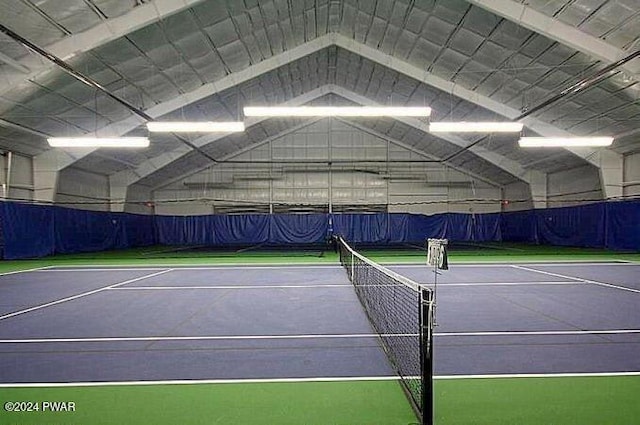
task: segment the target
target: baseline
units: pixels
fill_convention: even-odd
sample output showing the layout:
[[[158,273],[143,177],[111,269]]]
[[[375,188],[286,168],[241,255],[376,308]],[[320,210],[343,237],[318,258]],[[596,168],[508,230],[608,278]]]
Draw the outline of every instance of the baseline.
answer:
[[[141,290],[222,290],[249,289],[274,289],[297,288],[320,288],[343,287],[351,287],[351,284],[317,284],[313,285],[243,285],[221,286],[138,286],[124,287],[110,288],[110,290],[114,290],[121,291],[126,290],[130,291]]]

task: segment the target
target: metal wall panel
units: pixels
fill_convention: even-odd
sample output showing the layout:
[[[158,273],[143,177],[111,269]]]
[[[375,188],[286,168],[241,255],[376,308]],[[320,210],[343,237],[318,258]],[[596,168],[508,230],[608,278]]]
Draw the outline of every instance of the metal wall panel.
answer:
[[[548,192],[548,207],[557,207],[579,205],[587,202],[602,201],[602,193],[600,179],[598,169],[592,166],[585,166],[559,172],[548,174],[547,184]]]
[[[58,189],[55,198],[55,202],[67,207],[92,210],[107,211],[110,209],[108,201],[110,197],[108,176],[92,173],[82,170],[74,168],[67,168],[59,173],[58,182]]]
[[[335,211],[365,209],[372,205],[386,205],[389,211],[422,213],[453,212],[494,212],[500,209],[501,189],[445,166],[407,148],[390,142],[342,121],[325,119],[271,141],[259,145],[254,148],[229,159],[227,163],[219,164],[168,185],[154,192],[157,213],[205,213],[206,207],[193,205],[198,202],[261,208],[267,211],[278,211],[285,205],[301,209],[321,206],[329,211],[329,203]],[[185,211],[180,211],[178,204],[185,202]],[[164,203],[174,203],[169,207],[159,207]]]

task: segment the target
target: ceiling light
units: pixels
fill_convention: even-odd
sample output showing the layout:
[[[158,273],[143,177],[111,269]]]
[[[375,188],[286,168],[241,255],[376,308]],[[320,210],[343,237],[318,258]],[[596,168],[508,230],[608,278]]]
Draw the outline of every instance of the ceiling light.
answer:
[[[560,137],[556,138],[548,137],[521,137],[518,144],[522,147],[588,147],[607,146],[611,145],[614,139],[613,137]]]
[[[244,112],[245,116],[273,117],[300,117],[323,116],[356,117],[404,116],[427,117],[431,114],[431,108],[427,107],[386,107],[382,106],[378,107],[324,107],[304,106],[302,107],[245,107]]]
[[[518,132],[522,131],[523,125],[522,123],[512,122],[434,122],[429,124],[429,132],[478,132]]]
[[[244,131],[245,127],[243,122],[173,122],[156,122],[147,122],[147,127],[150,132],[240,132]]]
[[[149,147],[149,139],[145,137],[133,137],[111,138],[72,137],[64,137],[62,138],[48,138],[49,145],[53,147],[70,147],[74,148],[97,147],[111,147],[134,148]]]

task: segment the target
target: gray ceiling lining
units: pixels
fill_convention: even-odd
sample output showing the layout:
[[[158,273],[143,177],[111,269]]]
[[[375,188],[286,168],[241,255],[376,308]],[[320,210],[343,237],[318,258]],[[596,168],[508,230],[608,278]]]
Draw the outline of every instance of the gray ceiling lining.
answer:
[[[534,0],[519,0],[523,3],[548,16],[553,17],[562,22],[577,28],[592,36],[600,38],[619,48],[630,49],[640,38],[640,11],[637,0],[591,0],[587,1],[581,0],[564,1]]]
[[[205,0],[186,10],[164,18],[88,52],[77,55],[71,61],[73,67],[95,79],[118,96],[143,109],[165,102],[333,31],[385,53],[520,111],[531,107],[584,76],[601,68],[606,64],[461,0],[433,1],[304,1],[268,0],[236,2]],[[488,110],[446,93],[343,49],[329,48],[310,54],[297,61],[167,115],[161,119],[237,119],[240,107],[249,102],[256,104],[278,104],[327,84],[334,84],[381,104],[428,104],[434,108],[433,120],[492,120],[501,118]],[[23,126],[57,135],[91,132],[129,117],[131,112],[60,72],[51,71],[12,91],[0,92],[0,111]],[[536,118],[579,135],[628,132],[637,128],[640,111],[638,84],[621,74],[579,95],[563,100],[536,114]],[[0,21],[43,47],[72,34],[135,9],[135,0],[91,0],[39,1],[22,0],[0,3]],[[624,49],[631,47],[638,37],[638,11],[632,8],[637,0],[549,1],[528,0],[527,5]],[[521,163],[535,163],[538,170],[558,163],[553,158],[579,163],[585,162],[563,151],[545,161],[544,156],[519,150],[514,144],[493,142],[484,147]],[[180,145],[171,137],[144,154],[123,154],[128,163],[134,164]],[[21,47],[0,37],[0,51],[16,59],[27,52]],[[456,146],[430,136],[430,148],[443,155]],[[36,142],[33,147],[16,143],[14,150],[25,153],[47,147]],[[1,140],[12,140],[14,130],[0,129]],[[403,136],[401,123],[395,123],[386,131]],[[213,144],[212,154],[220,153],[223,145]],[[247,140],[258,143],[260,136],[254,135]],[[376,123],[382,130],[386,123]],[[596,30],[606,25],[607,31]]]

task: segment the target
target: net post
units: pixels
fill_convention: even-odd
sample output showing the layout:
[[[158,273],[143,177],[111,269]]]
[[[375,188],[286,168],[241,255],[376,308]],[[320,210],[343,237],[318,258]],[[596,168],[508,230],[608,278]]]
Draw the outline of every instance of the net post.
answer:
[[[433,292],[426,288],[422,288],[420,299],[421,303],[420,326],[421,341],[420,345],[422,393],[421,405],[422,415],[422,425],[434,425],[434,410],[433,401],[434,397],[433,384],[433,351],[434,303]]]

